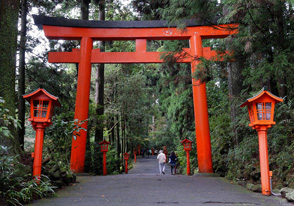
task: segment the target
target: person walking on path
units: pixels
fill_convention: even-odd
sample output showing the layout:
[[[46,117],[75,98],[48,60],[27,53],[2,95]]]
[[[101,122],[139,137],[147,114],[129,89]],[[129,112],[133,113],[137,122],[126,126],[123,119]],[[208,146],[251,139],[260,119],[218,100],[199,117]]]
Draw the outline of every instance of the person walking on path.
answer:
[[[159,169],[160,175],[163,174],[165,174],[165,167],[166,157],[162,150],[159,151],[159,156],[158,154],[157,159],[159,163]]]
[[[175,175],[175,170],[177,159],[177,157],[174,151],[172,151],[170,156],[169,157],[169,161],[171,168],[171,174],[174,175]]]

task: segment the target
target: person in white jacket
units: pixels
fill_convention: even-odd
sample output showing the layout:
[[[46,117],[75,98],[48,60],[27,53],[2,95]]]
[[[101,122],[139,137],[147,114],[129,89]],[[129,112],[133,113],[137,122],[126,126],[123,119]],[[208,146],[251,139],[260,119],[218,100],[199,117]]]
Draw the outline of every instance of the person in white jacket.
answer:
[[[160,175],[163,174],[165,174],[165,167],[166,157],[162,150],[159,151],[159,156],[158,154],[157,159],[159,163],[159,169]]]

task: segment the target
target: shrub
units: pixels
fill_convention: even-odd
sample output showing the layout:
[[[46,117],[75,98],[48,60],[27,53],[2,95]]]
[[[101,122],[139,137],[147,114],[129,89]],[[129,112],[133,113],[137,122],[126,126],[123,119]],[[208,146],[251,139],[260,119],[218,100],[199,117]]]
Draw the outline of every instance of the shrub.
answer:
[[[24,165],[18,161],[17,156],[12,156],[8,155],[8,148],[4,146],[0,145],[0,174],[1,172],[0,181],[0,199],[3,205],[22,205],[22,203],[26,203],[31,201],[36,198],[41,198],[50,195],[54,193],[53,187],[50,182],[49,178],[45,176],[42,176],[41,181],[39,185],[32,179],[32,174],[28,171],[30,171],[30,167]]]

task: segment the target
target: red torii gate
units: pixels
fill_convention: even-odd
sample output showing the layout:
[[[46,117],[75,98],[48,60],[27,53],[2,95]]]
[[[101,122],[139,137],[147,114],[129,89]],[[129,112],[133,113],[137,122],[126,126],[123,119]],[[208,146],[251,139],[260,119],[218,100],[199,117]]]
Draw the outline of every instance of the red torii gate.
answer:
[[[90,86],[91,68],[91,63],[162,63],[163,61],[160,57],[162,53],[158,52],[146,52],[147,40],[190,40],[190,48],[183,48],[183,58],[179,58],[176,62],[183,63],[191,63],[192,75],[200,61],[199,58],[202,57],[209,59],[216,56],[216,52],[202,46],[202,39],[224,38],[237,32],[237,24],[229,24],[217,26],[209,26],[202,24],[196,24],[191,21],[186,21],[187,27],[185,31],[181,31],[174,27],[168,27],[165,21],[125,21],[115,22],[72,20],[61,18],[57,18],[42,16],[34,16],[35,23],[44,30],[45,35],[49,39],[81,40],[80,49],[75,49],[71,52],[49,52],[49,62],[54,63],[79,63],[78,78],[75,111],[75,119],[82,121],[88,119]],[[206,89],[206,84],[197,79],[192,78],[192,82],[197,148],[199,171],[201,173],[213,173],[210,136],[208,115]],[[82,129],[80,135],[76,140],[72,140],[71,162],[70,166],[73,171],[79,173],[83,172],[84,168],[87,132]],[[114,40],[135,40],[136,44],[136,52],[101,52],[100,49],[93,49],[93,40],[107,41]],[[81,126],[87,130],[87,121]]]

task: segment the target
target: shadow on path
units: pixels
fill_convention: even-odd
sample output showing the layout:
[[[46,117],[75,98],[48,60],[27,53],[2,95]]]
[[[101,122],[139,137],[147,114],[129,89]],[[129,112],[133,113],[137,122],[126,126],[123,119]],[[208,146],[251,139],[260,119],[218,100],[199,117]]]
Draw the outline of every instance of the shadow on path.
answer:
[[[138,158],[136,163],[133,169],[129,171],[129,174],[101,176],[78,176],[78,183],[59,191],[54,197],[36,201],[31,205],[50,206],[90,206],[94,205],[109,206],[143,206],[160,205],[207,206],[253,206],[257,205],[272,206],[293,205],[278,197],[269,197],[263,196],[259,193],[255,193],[248,191],[239,185],[233,184],[223,178],[218,177],[195,175],[197,176],[171,175],[169,166],[166,169],[167,175],[159,175],[158,163],[155,156],[148,158]]]

